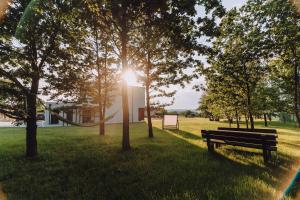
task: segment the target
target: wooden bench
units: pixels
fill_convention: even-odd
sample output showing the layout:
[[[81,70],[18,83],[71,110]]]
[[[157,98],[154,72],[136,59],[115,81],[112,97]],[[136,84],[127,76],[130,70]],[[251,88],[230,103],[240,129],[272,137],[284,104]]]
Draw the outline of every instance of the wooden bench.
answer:
[[[277,134],[271,133],[267,133],[243,131],[221,130],[201,130],[202,136],[205,142],[207,142],[208,150],[213,153],[215,147],[219,147],[219,144],[224,144],[228,145],[245,147],[257,149],[262,149],[263,151],[263,157],[265,162],[269,161],[271,157],[271,152],[273,151],[277,151]]]

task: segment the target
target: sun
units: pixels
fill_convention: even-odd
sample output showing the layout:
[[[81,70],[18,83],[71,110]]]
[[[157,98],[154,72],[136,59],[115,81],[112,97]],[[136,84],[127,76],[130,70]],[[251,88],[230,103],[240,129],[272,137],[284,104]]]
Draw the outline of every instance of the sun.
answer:
[[[137,86],[138,84],[137,77],[135,73],[135,72],[130,69],[126,71],[122,76],[122,78],[126,81],[128,86]]]

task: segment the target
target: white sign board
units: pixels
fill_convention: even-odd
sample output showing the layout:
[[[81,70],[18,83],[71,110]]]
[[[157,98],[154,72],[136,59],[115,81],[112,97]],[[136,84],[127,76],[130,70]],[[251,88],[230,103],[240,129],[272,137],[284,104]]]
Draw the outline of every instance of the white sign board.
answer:
[[[165,128],[169,129],[167,128],[174,129],[178,129],[178,115],[164,115],[163,122],[163,129]]]

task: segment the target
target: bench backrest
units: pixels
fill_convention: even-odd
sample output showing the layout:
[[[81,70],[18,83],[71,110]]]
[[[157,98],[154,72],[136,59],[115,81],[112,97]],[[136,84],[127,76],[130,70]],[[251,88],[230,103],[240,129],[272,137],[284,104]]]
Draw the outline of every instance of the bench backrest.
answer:
[[[218,130],[226,130],[239,131],[254,132],[266,133],[270,133],[277,134],[277,133],[276,129],[255,129],[239,128],[232,128],[222,127],[218,127]]]
[[[242,131],[242,132],[227,130],[203,130],[201,131],[203,139],[210,140],[221,141],[225,141],[225,143],[231,144],[239,146],[251,146],[255,148],[257,147],[257,148],[265,146],[270,147],[276,147],[277,141],[276,142],[277,136],[276,134],[265,133],[253,132],[248,132]]]

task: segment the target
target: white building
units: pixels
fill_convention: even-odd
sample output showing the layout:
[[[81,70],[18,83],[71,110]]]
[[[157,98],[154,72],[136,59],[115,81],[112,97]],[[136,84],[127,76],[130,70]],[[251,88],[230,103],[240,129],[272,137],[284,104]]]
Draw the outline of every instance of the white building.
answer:
[[[45,117],[45,126],[52,125],[62,126],[67,125],[67,123],[59,120],[56,115],[50,113],[48,107],[53,111],[59,108],[60,111],[57,111],[61,117],[73,122],[78,123],[95,123],[99,122],[99,118],[98,105],[90,103],[82,104],[66,103],[46,102]],[[145,88],[139,87],[129,86],[128,89],[129,116],[129,122],[139,122],[144,120],[145,96]],[[105,122],[109,124],[114,123],[122,123],[123,119],[122,104],[122,100],[121,91],[117,91],[119,92],[114,92],[113,98],[112,105],[106,108],[106,117],[113,116],[113,117]]]

